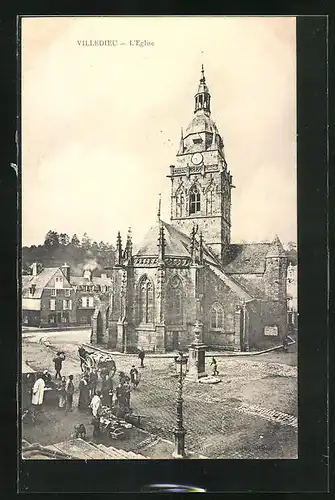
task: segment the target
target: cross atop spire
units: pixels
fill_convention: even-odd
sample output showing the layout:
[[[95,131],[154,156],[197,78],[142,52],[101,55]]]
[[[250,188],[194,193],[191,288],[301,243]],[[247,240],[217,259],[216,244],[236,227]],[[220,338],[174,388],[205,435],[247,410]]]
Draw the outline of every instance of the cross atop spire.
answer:
[[[207,81],[205,79],[204,69],[204,65],[202,63],[201,68],[201,70],[202,76],[200,81],[203,82]]]

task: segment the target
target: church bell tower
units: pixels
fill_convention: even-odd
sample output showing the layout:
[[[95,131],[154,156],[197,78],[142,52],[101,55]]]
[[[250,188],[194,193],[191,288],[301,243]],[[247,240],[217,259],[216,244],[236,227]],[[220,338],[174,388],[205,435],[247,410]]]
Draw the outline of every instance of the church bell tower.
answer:
[[[171,223],[179,227],[182,232],[190,234],[195,224],[201,232],[205,242],[222,261],[226,247],[230,244],[231,224],[231,202],[232,176],[228,170],[225,158],[223,141],[214,121],[211,116],[211,97],[202,65],[200,82],[195,96],[194,117],[185,132],[181,131],[180,143],[176,158],[176,164],[170,167],[171,191]]]

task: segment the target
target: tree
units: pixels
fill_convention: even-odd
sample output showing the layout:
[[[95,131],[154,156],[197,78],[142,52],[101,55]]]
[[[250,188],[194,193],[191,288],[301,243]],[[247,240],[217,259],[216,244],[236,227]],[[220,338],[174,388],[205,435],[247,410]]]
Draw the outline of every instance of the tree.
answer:
[[[70,241],[69,236],[65,233],[60,233],[59,237],[59,241],[61,245],[66,246],[70,243]]]
[[[75,233],[72,237],[71,241],[71,245],[77,248],[80,246],[80,241],[76,234]]]
[[[55,248],[59,246],[59,236],[57,232],[50,230],[49,230],[45,237],[44,245],[48,248]]]
[[[98,247],[99,245],[99,251],[102,252],[106,250],[106,244],[102,241],[100,241]]]
[[[89,250],[91,248],[92,242],[91,238],[90,238],[86,232],[85,232],[82,239],[81,243],[81,247],[86,250]]]
[[[91,250],[92,250],[95,257],[98,255],[99,251],[99,246],[97,242],[95,241],[94,240],[91,246]]]

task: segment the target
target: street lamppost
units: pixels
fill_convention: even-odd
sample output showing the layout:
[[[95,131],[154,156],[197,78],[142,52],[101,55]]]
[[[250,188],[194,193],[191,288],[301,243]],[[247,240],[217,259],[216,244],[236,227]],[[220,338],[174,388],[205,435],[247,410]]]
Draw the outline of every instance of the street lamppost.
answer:
[[[172,456],[179,459],[186,457],[185,448],[185,437],[186,431],[183,425],[183,400],[182,396],[183,378],[183,365],[186,365],[188,359],[183,357],[183,351],[179,351],[179,358],[176,358],[176,362],[179,366],[179,374],[177,388],[177,398],[176,402],[177,412],[176,426],[173,432],[175,440],[175,445],[174,450]]]

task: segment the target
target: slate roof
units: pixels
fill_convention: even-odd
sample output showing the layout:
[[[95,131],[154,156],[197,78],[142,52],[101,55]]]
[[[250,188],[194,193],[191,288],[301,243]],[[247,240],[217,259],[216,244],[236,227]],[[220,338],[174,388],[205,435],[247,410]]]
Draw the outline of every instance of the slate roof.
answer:
[[[88,278],[86,278],[82,276],[71,276],[70,279],[71,284],[74,285],[78,286],[87,285],[87,286],[92,285],[92,281]]]
[[[99,277],[94,277],[94,276],[90,279],[82,276],[80,277],[76,276],[72,276],[70,279],[71,285],[82,286],[98,285],[103,286],[111,286],[112,282],[111,278]]]
[[[229,274],[262,274],[265,270],[265,260],[272,243],[251,243],[249,244],[231,244],[227,252],[224,264],[224,271]]]
[[[23,283],[22,284],[22,289],[23,297],[27,297],[29,294],[29,289],[33,284],[36,285],[35,292],[33,298],[39,299],[42,296],[43,290],[54,275],[60,268],[45,268],[36,276],[23,276],[22,279]],[[25,278],[29,278],[29,282],[27,279]]]
[[[247,276],[240,274],[230,274],[229,276],[239,285],[244,289],[254,298],[262,299],[266,299],[266,294],[265,294],[263,277],[258,278],[257,274],[250,274]]]
[[[283,257],[287,256],[287,252],[284,249],[282,244],[277,235],[271,243],[267,242],[240,244],[231,244],[227,252],[224,264],[224,271],[229,274],[264,274],[265,268],[266,258],[277,257]]]
[[[135,256],[148,256],[152,257],[158,255],[158,241],[160,224],[164,227],[165,248],[165,256],[170,257],[190,257],[191,247],[191,238],[186,235],[176,227],[163,221],[158,221],[153,225],[152,225],[141,244],[135,251]],[[220,265],[215,255],[204,244],[204,258],[216,266]]]

